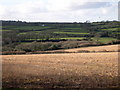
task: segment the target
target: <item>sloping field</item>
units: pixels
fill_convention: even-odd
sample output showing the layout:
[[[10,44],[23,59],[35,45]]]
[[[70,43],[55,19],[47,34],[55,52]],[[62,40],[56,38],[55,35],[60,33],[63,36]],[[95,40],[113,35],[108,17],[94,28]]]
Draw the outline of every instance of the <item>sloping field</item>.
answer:
[[[92,51],[110,51],[115,52],[119,50],[118,45],[119,47],[118,43],[117,45],[112,45],[102,46],[98,46],[94,47],[96,46],[92,47],[87,47],[81,48],[69,49],[63,51],[73,52],[77,52],[81,50]]]
[[[3,87],[6,88],[82,88],[80,89],[87,88],[117,88],[118,86],[118,52],[107,52],[103,53],[76,53],[56,54],[44,54],[24,55],[4,55],[2,56],[3,60]],[[108,46],[109,48],[115,46]],[[101,49],[103,48],[102,46]]]

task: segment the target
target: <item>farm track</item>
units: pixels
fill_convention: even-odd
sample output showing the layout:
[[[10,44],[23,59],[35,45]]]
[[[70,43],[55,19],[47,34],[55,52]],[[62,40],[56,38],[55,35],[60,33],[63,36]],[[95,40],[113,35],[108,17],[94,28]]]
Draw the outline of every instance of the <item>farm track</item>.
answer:
[[[118,86],[118,52],[110,52],[102,53],[104,52],[100,53],[75,53],[55,54],[42,54],[22,55],[2,55],[3,61],[3,88],[117,88]],[[94,47],[97,48],[102,48],[98,50],[102,50],[104,48],[103,47],[108,50],[113,49],[111,50],[116,50],[117,45],[115,46],[110,45],[112,46]],[[70,52],[72,50],[71,48]],[[92,51],[92,46],[91,49]],[[107,48],[109,47],[110,49]]]

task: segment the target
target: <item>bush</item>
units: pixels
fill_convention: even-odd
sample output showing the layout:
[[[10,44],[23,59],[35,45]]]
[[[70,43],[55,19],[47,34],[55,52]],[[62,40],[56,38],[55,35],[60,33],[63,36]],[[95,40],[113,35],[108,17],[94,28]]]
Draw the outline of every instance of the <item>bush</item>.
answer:
[[[2,55],[8,55],[21,54],[26,54],[26,52],[24,51],[6,51],[2,52]]]
[[[50,46],[49,49],[51,50],[55,50],[59,49],[59,45],[54,44]]]
[[[69,40],[65,42],[62,42],[61,44],[61,48],[65,49],[76,48],[78,47],[80,41],[77,41]]]
[[[107,43],[109,44],[120,44],[120,40],[114,40],[109,42]]]
[[[19,44],[21,45],[17,45],[15,48],[16,51],[20,51],[31,52],[32,51],[29,44]]]
[[[15,47],[17,48],[14,48],[18,51],[22,50],[23,51],[29,52],[36,51],[42,51],[51,50],[55,50],[59,48],[59,45],[56,43],[48,42],[44,43],[38,42],[31,42],[33,43],[25,44],[21,44]]]
[[[89,53],[91,51],[85,50],[81,50],[77,51],[77,53]]]
[[[13,45],[11,45],[15,47],[12,47],[9,45],[3,47],[3,51],[4,53],[8,53],[13,54],[11,53],[16,54],[18,52],[19,55],[19,50],[21,54],[22,52],[20,51],[23,51],[27,53],[32,53],[30,52],[37,53],[41,53],[39,54],[44,53],[45,53],[47,52],[41,52],[44,51],[53,50],[64,49],[75,48],[82,47],[93,46],[102,45],[101,43],[90,41],[81,41],[74,40],[70,40],[66,41],[54,42],[39,42],[25,43]],[[109,42],[109,44],[114,44],[112,43],[116,44],[114,43],[119,43],[120,41],[119,42],[117,41],[111,41],[113,42]],[[87,51],[78,51],[81,52],[89,52]],[[10,51],[15,51],[13,52],[9,52]],[[51,53],[55,53],[57,52],[52,52]],[[8,51],[8,52],[4,52],[4,51]],[[50,52],[49,52],[46,53],[50,53]]]
[[[14,48],[6,46],[3,46],[2,49],[2,51],[13,51],[14,49]]]

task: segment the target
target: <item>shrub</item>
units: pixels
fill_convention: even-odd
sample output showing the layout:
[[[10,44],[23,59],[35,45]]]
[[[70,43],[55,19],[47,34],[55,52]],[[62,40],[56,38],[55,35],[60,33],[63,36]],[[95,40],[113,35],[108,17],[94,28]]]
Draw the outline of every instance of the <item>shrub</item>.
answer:
[[[120,44],[120,40],[114,40],[109,42],[107,43],[109,44]]]
[[[70,40],[72,41],[69,40],[65,42],[62,42],[61,44],[61,48],[65,49],[74,48],[78,47],[78,42],[80,41],[76,41]]]
[[[59,49],[59,46],[55,44],[52,45],[48,48],[51,50],[55,50]]]
[[[29,44],[19,44],[21,45],[17,45],[15,48],[16,51],[23,51],[28,52],[32,51]]]
[[[56,42],[56,44],[51,42],[47,43],[49,42],[44,43],[38,42],[32,42],[34,43],[25,44],[21,44],[17,46],[16,47],[15,49],[19,51],[20,50],[28,52],[37,51],[42,51],[51,50],[55,50],[59,48],[59,46]]]
[[[85,50],[81,50],[77,51],[77,53],[89,53],[91,51]]]
[[[24,51],[6,51],[2,52],[2,55],[8,55],[21,54],[26,54],[26,52]]]
[[[13,51],[14,49],[12,47],[4,46],[2,47],[2,51]]]

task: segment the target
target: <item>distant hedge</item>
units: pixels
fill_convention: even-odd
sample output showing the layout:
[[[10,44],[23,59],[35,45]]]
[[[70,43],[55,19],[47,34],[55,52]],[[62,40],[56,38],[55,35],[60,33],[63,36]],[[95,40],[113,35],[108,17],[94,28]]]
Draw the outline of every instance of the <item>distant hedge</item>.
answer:
[[[120,40],[112,41],[106,44],[98,43],[100,42],[87,41],[83,41],[71,40],[67,40],[69,41],[54,42],[40,42],[24,43],[13,45],[5,46],[1,47],[3,48],[2,54],[6,55],[17,54],[23,54],[30,53],[28,54],[33,54],[37,53],[35,54],[51,53],[67,53],[65,52],[58,52],[60,51],[54,52],[48,52],[46,51],[50,51],[62,49],[78,48],[82,47],[95,46],[107,45],[114,44],[119,44],[120,42]],[[89,52],[87,51],[79,51],[82,52]],[[15,47],[10,47],[13,46]]]

